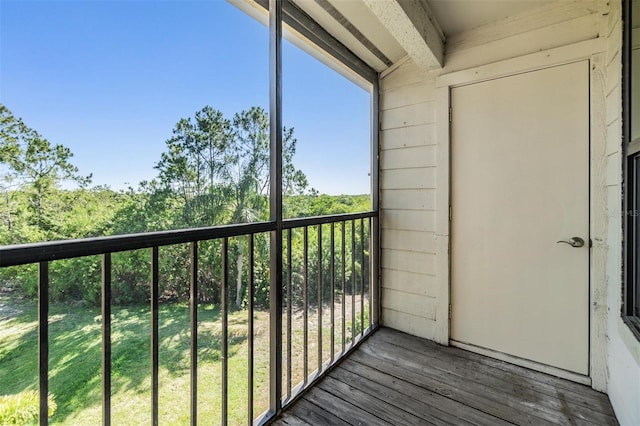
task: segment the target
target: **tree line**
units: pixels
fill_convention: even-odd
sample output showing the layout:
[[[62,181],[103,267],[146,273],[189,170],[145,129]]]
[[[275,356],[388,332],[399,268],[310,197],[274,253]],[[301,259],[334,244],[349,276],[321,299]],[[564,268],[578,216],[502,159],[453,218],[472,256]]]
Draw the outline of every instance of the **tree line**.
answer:
[[[92,176],[82,176],[72,161],[73,153],[65,145],[53,144],[0,103],[0,244],[5,245],[261,221],[267,220],[269,215],[269,122],[267,113],[261,107],[253,107],[228,118],[210,105],[177,122],[161,156],[155,164],[156,178],[117,192],[104,185],[92,186]],[[284,212],[288,218],[369,210],[369,195],[322,196],[309,186],[306,175],[293,164],[297,143],[293,128],[285,128],[283,140],[283,170]],[[50,298],[55,301],[80,301],[98,305],[100,298],[100,259],[97,255],[50,262]],[[322,264],[318,263],[317,228],[310,228],[307,236],[309,247],[306,291],[304,285],[303,232],[296,229],[291,236],[293,303],[300,303],[306,293],[316,295],[318,270],[323,270],[324,289],[321,298],[329,297],[329,236],[326,230],[322,238]],[[113,303],[134,304],[148,301],[150,289],[150,252],[146,250],[113,253],[112,288]],[[160,248],[160,273],[161,299],[170,302],[180,302],[188,300],[190,254],[188,245],[173,245]],[[221,299],[221,241],[199,242],[199,301],[218,304]],[[248,276],[248,241],[246,236],[230,239],[229,267],[233,293],[228,296],[238,308],[246,304]],[[256,234],[254,247],[255,301],[258,306],[268,307],[268,234]],[[37,264],[0,269],[0,285],[12,288],[29,297],[37,295]],[[351,244],[346,244],[345,268],[349,288],[353,279],[361,280],[360,254],[351,259]],[[336,225],[336,248],[341,244],[341,225]],[[341,256],[336,256],[336,271],[341,271]],[[354,236],[360,248],[359,223]],[[350,243],[351,228],[347,225],[345,233]],[[355,270],[351,271],[352,259],[357,263]],[[366,226],[362,233],[368,239]]]

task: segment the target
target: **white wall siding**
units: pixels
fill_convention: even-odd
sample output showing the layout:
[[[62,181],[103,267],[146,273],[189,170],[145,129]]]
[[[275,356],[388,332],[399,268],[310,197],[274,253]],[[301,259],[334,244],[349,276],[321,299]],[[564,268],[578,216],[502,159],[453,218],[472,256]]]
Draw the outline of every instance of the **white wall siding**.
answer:
[[[434,299],[436,298],[436,283],[435,276],[421,274],[405,271],[400,271],[391,269],[387,269],[385,272],[386,283],[385,284],[385,288],[404,292],[408,295],[416,294],[430,297]]]
[[[404,107],[412,105],[424,103],[426,99],[433,99],[434,89],[433,83],[430,79],[426,81],[419,81],[416,83],[385,90],[385,96],[380,99],[380,108],[383,110],[389,110],[395,108]]]
[[[432,232],[435,227],[435,212],[426,210],[420,211],[415,211],[388,209],[381,205],[381,221],[382,235],[384,236],[391,231],[396,230],[427,232]],[[382,246],[386,243],[381,242]]]
[[[433,123],[435,122],[435,116],[434,112],[435,106],[434,102],[428,102],[399,107],[381,111],[380,118],[382,131],[390,129]]]
[[[428,78],[410,61],[406,61],[401,66],[381,80],[380,106],[381,110],[381,143],[380,176],[382,292],[381,296],[383,324],[421,337],[434,338],[436,322],[435,259],[436,246],[435,231],[436,181],[435,169],[436,163],[435,88],[433,78]]]
[[[437,160],[442,155],[436,149],[438,126],[448,126],[447,119],[437,122],[440,100],[435,82],[438,75],[520,56],[546,49],[592,39],[599,36],[599,0],[579,0],[575,1],[562,1],[448,38],[445,66],[441,72],[423,72],[408,58],[382,77],[380,86],[381,130],[380,187],[382,264],[382,320],[384,324],[420,336],[442,341],[448,324],[433,324],[429,322],[447,320],[442,311],[449,308],[438,302],[438,294],[442,299],[448,290],[448,277],[438,273],[435,255],[439,241],[447,241],[448,237],[436,228],[438,221],[437,212],[448,215],[448,209],[437,204],[448,204],[448,195],[439,193],[448,190],[446,185],[437,185]],[[415,294],[428,294],[436,303],[425,303],[422,309],[415,308]],[[405,300],[407,306],[414,306],[410,313],[400,301]],[[439,316],[435,315],[436,305],[441,311]],[[391,317],[386,316],[387,311],[394,312]]]
[[[385,171],[385,179],[381,183],[381,189],[403,189],[407,190],[414,189],[436,189],[435,167],[426,168],[422,168],[400,169],[390,169]]]
[[[435,255],[431,253],[422,253],[415,251],[382,249],[381,258],[382,256],[381,266],[386,269],[410,272],[418,274],[434,276],[435,274]]]
[[[381,203],[387,206],[393,206],[393,208],[403,210],[431,210],[435,209],[435,190],[423,188],[421,189],[406,189],[400,188],[398,189],[389,189],[382,192],[381,197]]]
[[[385,307],[388,309],[405,313],[416,316],[425,317],[429,320],[435,321],[435,299],[431,297],[417,294],[413,294],[411,298],[407,299],[405,290],[397,290],[387,288],[385,291],[386,303]],[[429,313],[425,316],[424,311]]]
[[[417,146],[413,147],[385,150],[380,160],[380,167],[383,172],[387,170],[416,168],[435,167],[436,163],[435,155],[436,151],[435,146]]]
[[[417,336],[433,336],[436,332],[436,321],[428,318],[423,315],[412,315],[402,311],[397,311],[383,306],[382,311],[383,325],[389,327]]]
[[[611,4],[605,27],[608,36],[607,49],[606,91],[607,153],[607,171],[606,175],[608,218],[607,241],[608,248],[607,267],[608,300],[607,353],[608,378],[607,391],[619,421],[621,425],[640,425],[640,344],[631,333],[620,317],[622,252],[621,187],[622,142],[621,97],[622,90],[621,77],[621,53],[622,25],[620,0],[613,0]]]
[[[381,245],[382,249],[387,249],[409,251],[413,251],[421,253],[427,253],[436,254],[436,238],[435,233],[431,232],[409,231],[396,229],[392,232],[387,233],[385,238]],[[412,250],[407,250],[408,247]]]
[[[422,125],[415,125],[408,127],[404,127],[392,129],[387,128],[382,132],[380,141],[382,150],[388,150],[400,148],[431,146],[435,145],[436,135],[435,133],[436,127],[434,123]]]

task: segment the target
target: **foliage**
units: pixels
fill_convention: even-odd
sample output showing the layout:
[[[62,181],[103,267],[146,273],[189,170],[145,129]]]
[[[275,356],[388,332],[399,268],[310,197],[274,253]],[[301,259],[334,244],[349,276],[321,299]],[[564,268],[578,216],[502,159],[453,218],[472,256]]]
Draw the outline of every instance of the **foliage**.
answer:
[[[231,146],[232,137],[230,121],[222,117],[222,113],[206,106],[195,114],[195,119],[188,118],[179,120],[173,131],[173,137],[166,141],[167,151],[162,153],[160,161],[155,165],[159,173],[158,179],[166,190],[165,194],[178,198],[183,204],[184,223],[190,225],[209,225],[220,222],[226,196],[225,192],[226,188],[222,185],[229,172],[231,156],[229,151]]]
[[[286,218],[307,217],[325,215],[331,215],[345,213],[350,213],[367,211],[371,210],[371,199],[369,195],[339,195],[335,196],[314,193],[310,194],[306,194],[284,197],[284,215]]]
[[[53,145],[0,104],[0,244],[14,244],[188,228],[269,220],[268,198],[270,187],[269,158],[269,122],[267,113],[261,108],[253,107],[229,118],[208,105],[189,117],[178,120],[155,167],[159,173],[156,178],[123,191],[114,191],[104,186],[88,187],[89,179],[78,175],[78,169],[71,164],[72,152],[62,145]],[[283,130],[283,169],[284,209],[286,217],[302,217],[370,210],[370,196],[327,196],[308,189],[307,177],[293,163],[297,141],[292,127]],[[49,296],[52,301],[83,301],[97,306],[101,299],[101,260],[99,255],[49,262]],[[304,290],[315,296],[320,287],[322,299],[328,297],[331,280],[329,276],[329,228],[326,224],[319,252],[317,228],[308,229],[307,288],[303,288],[303,234],[295,230],[292,239],[292,280],[294,303],[301,304]],[[112,302],[117,305],[147,303],[150,293],[150,250],[138,250],[112,254]],[[189,296],[191,250],[189,245],[172,245],[159,248],[160,300],[174,302],[186,301]],[[220,303],[222,283],[222,244],[220,240],[198,242],[198,300],[203,303]],[[237,309],[246,305],[249,276],[248,236],[229,239],[227,298]],[[269,234],[256,234],[254,238],[254,304],[267,309],[269,302]],[[0,269],[0,285],[19,288],[25,296],[37,297],[37,264],[21,267]],[[351,291],[352,276],[360,279],[360,259],[352,259],[352,240],[360,244],[359,232],[351,239],[351,228],[346,228],[345,262],[346,290]],[[341,224],[336,224],[336,247],[341,247]],[[68,180],[76,185],[76,189],[63,189],[60,184]],[[342,269],[342,258],[335,258],[336,272]],[[320,270],[322,277],[319,288],[317,278]],[[309,297],[311,305],[321,302]],[[317,264],[320,252],[322,265]]]
[[[355,324],[351,321],[347,321],[346,328],[350,329],[354,326],[355,336],[361,333],[369,327],[370,317],[368,306],[363,310],[363,313],[357,312],[356,317]],[[352,340],[351,336],[347,337],[347,339],[349,342]]]
[[[174,200],[172,205],[182,212],[181,217],[174,218],[173,228],[217,225],[227,223],[243,223],[266,219],[268,215],[267,199],[270,182],[269,165],[269,123],[267,114],[262,108],[254,107],[236,114],[232,120],[225,118],[221,112],[207,106],[195,113],[194,119],[181,119],[175,126],[172,137],[166,141],[167,149],[155,167],[158,171],[158,180],[147,185],[155,189],[152,194]],[[293,135],[293,129],[285,129],[283,141],[283,185],[287,193],[296,194],[304,192],[308,186],[306,176],[294,167],[293,160],[297,142]]]
[[[156,166],[158,177],[117,192],[105,186],[90,186],[90,177],[80,176],[67,147],[53,144],[0,104],[0,244],[7,245],[263,221],[269,220],[269,120],[265,110],[255,107],[228,117],[208,106],[178,121]],[[227,285],[223,288],[223,243],[221,239],[159,247],[160,332],[160,405],[172,407],[159,415],[166,424],[188,423],[188,409],[189,310],[192,252],[197,247],[198,355],[198,377],[208,385],[200,387],[198,406],[203,418],[219,418],[219,404],[213,404],[220,388],[221,336],[220,315],[223,298],[229,306],[229,413],[231,424],[246,424],[247,326],[248,285],[253,281],[255,408],[257,413],[268,409],[269,320],[268,315],[270,283],[269,233],[228,238]],[[100,421],[101,304],[101,255],[49,261],[49,387],[58,397],[49,396],[49,415],[55,424],[94,424]],[[112,413],[118,424],[147,415],[150,392],[149,306],[151,274],[151,249],[111,253]],[[291,282],[289,306],[295,306],[293,321],[301,321],[300,307],[306,299],[309,310],[330,309],[332,294],[358,294],[367,276],[369,228],[349,222],[291,231],[291,244],[286,247],[292,260],[285,283]],[[0,319],[0,380],[3,392],[15,394],[0,398],[0,424],[32,424],[38,417],[37,385],[38,357],[37,323],[38,263],[0,269],[0,308],[10,306],[9,315]],[[283,129],[283,167],[284,211],[287,218],[370,210],[369,196],[327,196],[308,188],[307,176],[293,165],[297,141],[292,127]],[[294,326],[293,359],[302,364],[302,326]],[[330,330],[323,331],[324,354],[329,353]],[[4,305],[3,292],[13,293],[10,305]],[[301,381],[302,368],[297,368],[293,381]],[[254,253],[249,253],[249,238],[253,238]],[[314,365],[314,350],[307,360]],[[307,338],[314,340],[315,327]],[[331,250],[332,231],[335,250]]]
[[[61,182],[69,180],[84,186],[90,182],[91,176],[83,177],[78,174],[78,169],[69,161],[73,155],[69,149],[61,144],[53,145],[36,131],[30,128],[19,118],[15,118],[7,107],[0,103],[0,179],[5,202],[3,214],[6,226],[11,229],[13,225],[12,211],[15,205],[12,199],[15,191],[22,192],[28,195],[27,209],[30,223],[35,225],[49,237],[47,233],[54,224],[54,218],[48,214],[51,210],[50,205],[56,200],[50,197],[52,190],[58,187]]]
[[[322,225],[322,238],[319,240],[317,226],[308,229],[306,237],[307,252],[306,261],[304,252],[305,236],[303,229],[292,230],[291,257],[291,263],[292,303],[297,306],[301,305],[307,293],[307,302],[312,306],[330,302],[332,284],[337,291],[344,291],[348,294],[361,292],[362,282],[367,286],[368,278],[366,268],[369,262],[369,230],[365,221],[361,232],[361,225],[358,220],[354,225],[349,221],[344,224],[338,223],[333,226],[334,244],[334,251],[331,250],[331,225]],[[331,263],[333,259],[333,282],[331,272]],[[288,266],[285,260],[285,268],[288,273]],[[287,257],[289,248],[285,246]],[[289,276],[284,277],[289,283]]]
[[[23,425],[37,421],[39,414],[39,395],[37,391],[29,390],[13,395],[0,395],[0,425]],[[52,417],[57,407],[53,395],[48,394],[48,417]]]

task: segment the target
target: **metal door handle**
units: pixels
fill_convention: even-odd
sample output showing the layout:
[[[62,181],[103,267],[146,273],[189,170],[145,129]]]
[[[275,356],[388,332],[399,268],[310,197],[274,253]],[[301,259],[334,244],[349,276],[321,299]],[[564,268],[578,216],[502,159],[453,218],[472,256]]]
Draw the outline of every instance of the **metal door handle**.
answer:
[[[564,243],[568,244],[573,247],[578,248],[584,246],[585,242],[582,238],[578,237],[572,237],[571,239],[567,240],[561,240],[556,242],[559,243]]]

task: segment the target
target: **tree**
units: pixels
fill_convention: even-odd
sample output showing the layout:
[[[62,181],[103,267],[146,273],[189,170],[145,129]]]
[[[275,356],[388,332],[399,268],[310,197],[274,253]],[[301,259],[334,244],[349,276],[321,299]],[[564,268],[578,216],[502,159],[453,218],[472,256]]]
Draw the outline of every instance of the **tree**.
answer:
[[[77,168],[71,163],[72,152],[62,145],[54,145],[14,116],[0,104],[0,244],[7,244],[197,227],[269,220],[268,197],[270,189],[269,118],[262,108],[254,107],[236,114],[229,120],[220,112],[207,105],[189,118],[180,119],[166,143],[166,149],[155,166],[158,171],[158,177],[120,192],[104,187],[87,188],[88,178],[79,176]],[[91,304],[100,301],[99,257],[90,256],[53,262],[50,269],[51,300],[83,299]],[[331,200],[307,192],[307,177],[292,164],[297,142],[293,128],[285,128],[283,143],[283,184],[287,210],[300,217],[333,206]],[[115,303],[141,303],[148,299],[149,250],[114,253],[112,292]],[[188,267],[190,256],[187,244],[161,247],[160,265],[162,299],[176,301],[188,297]],[[199,300],[208,303],[220,303],[221,240],[200,241]],[[235,305],[240,308],[246,300],[248,276],[246,261],[248,254],[247,237],[230,238],[228,265],[231,280],[236,280]],[[269,274],[268,261],[269,253],[268,234],[263,233],[254,235],[255,306],[268,307]],[[0,281],[19,284],[27,294],[33,295],[37,289],[36,265],[18,269],[6,268],[0,271]],[[61,182],[70,180],[80,186],[76,190],[62,189]],[[348,200],[335,201],[335,208],[340,210]],[[300,247],[297,236],[293,245]]]
[[[179,198],[183,213],[183,222],[174,227],[208,226],[229,223],[247,223],[268,218],[268,200],[270,177],[269,119],[264,109],[257,106],[235,114],[232,120],[226,119],[221,112],[206,105],[191,118],[180,118],[173,131],[173,137],[166,141],[167,149],[156,166],[159,172],[158,178],[165,196]],[[286,194],[302,193],[307,187],[307,177],[292,164],[297,142],[294,136],[294,129],[284,129],[283,150],[283,186]],[[247,249],[244,239],[237,239],[233,245],[236,272],[236,290],[235,305],[240,307],[243,297],[244,260]]]
[[[211,226],[220,220],[220,215],[224,209],[225,187],[220,184],[227,179],[232,158],[230,153],[231,131],[231,123],[218,111],[208,106],[195,113],[195,118],[182,118],[176,125],[173,131],[173,137],[166,141],[168,150],[162,154],[160,160],[155,167],[159,172],[160,183],[173,194],[182,200],[184,226]]]
[[[12,227],[11,207],[11,196],[7,194],[17,189],[30,193],[29,208],[33,215],[35,224],[41,229],[46,231],[50,229],[52,218],[47,215],[52,212],[45,206],[47,195],[63,181],[73,181],[81,186],[85,186],[90,183],[91,176],[84,177],[78,174],[78,168],[69,161],[73,155],[68,148],[60,144],[54,145],[36,131],[30,128],[19,118],[15,118],[9,109],[0,103],[0,175],[7,205],[6,222],[7,226]]]
[[[269,118],[265,110],[259,107],[253,107],[248,110],[235,114],[233,121],[234,135],[233,142],[235,155],[234,160],[234,172],[231,176],[231,184],[235,196],[232,202],[232,223],[245,223],[252,222],[260,217],[267,219],[267,197],[270,187],[270,153]],[[307,187],[307,180],[305,174],[296,169],[293,163],[297,140],[293,137],[293,128],[283,130],[283,193],[302,193]],[[242,240],[237,240],[236,247],[237,255],[236,298],[235,302],[237,307],[241,306],[243,292],[242,283],[242,274],[244,262],[245,245]]]
[[[269,182],[269,150],[268,117],[262,108],[254,107],[247,111],[235,114],[233,121],[234,133],[234,158],[233,171],[230,176],[233,198],[230,205],[232,223],[248,223],[254,221],[266,213],[264,207],[266,203],[266,192]],[[236,307],[241,307],[243,296],[243,274],[246,246],[242,239],[237,239],[235,244],[236,258],[236,292],[235,303]]]

